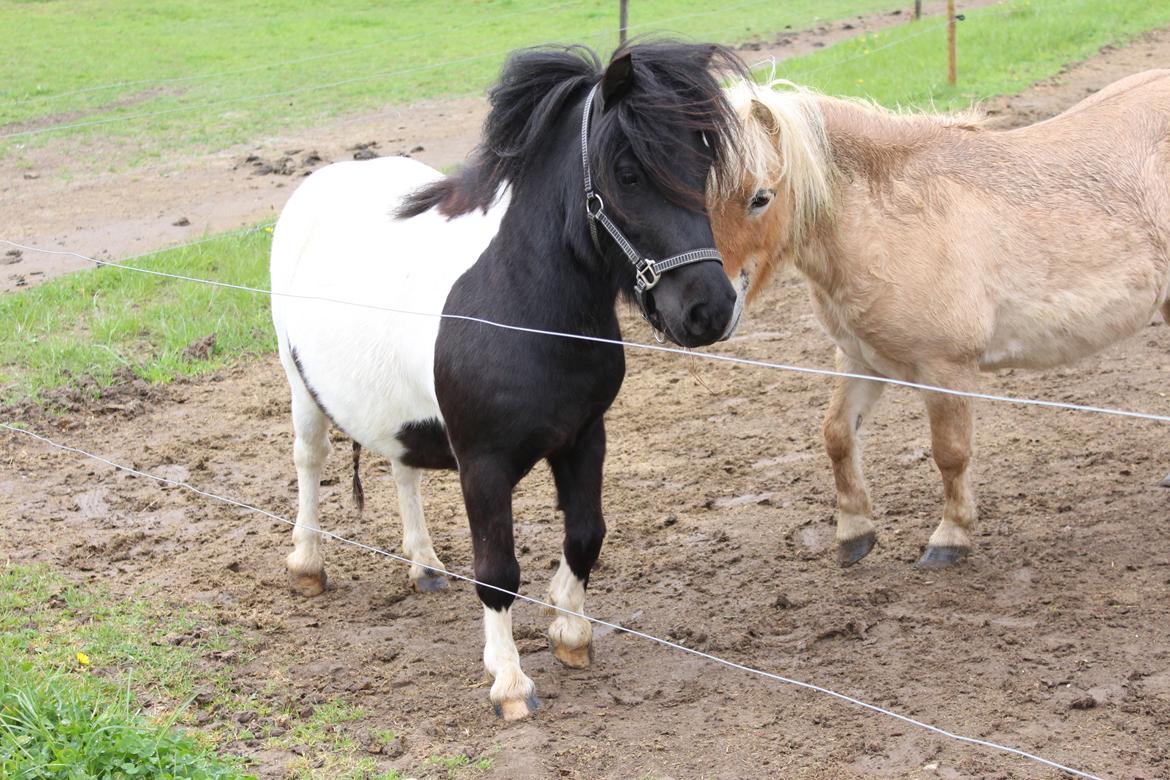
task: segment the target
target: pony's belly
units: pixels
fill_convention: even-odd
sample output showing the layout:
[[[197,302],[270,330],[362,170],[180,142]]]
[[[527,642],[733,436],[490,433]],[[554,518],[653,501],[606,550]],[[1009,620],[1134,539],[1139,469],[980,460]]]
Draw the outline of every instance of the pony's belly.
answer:
[[[980,369],[987,370],[1010,368],[1045,369],[1070,363],[1099,351],[1137,332],[1149,322],[1156,312],[1157,302],[1151,294],[1138,299],[1132,296],[1126,300],[1113,300],[1107,305],[1073,307],[1049,304],[1037,306],[1020,305],[1010,308],[1002,307],[991,336],[980,358]]]

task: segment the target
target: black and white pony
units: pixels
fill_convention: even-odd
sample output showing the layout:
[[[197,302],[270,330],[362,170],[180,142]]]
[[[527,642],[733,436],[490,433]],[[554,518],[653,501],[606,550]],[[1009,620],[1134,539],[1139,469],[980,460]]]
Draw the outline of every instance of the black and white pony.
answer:
[[[521,577],[513,546],[512,491],[520,479],[542,458],[550,463],[565,521],[563,557],[551,584],[551,603],[578,613],[606,531],[600,501],[605,434],[603,418],[624,379],[624,355],[621,346],[511,331],[468,320],[388,313],[375,307],[466,316],[533,328],[619,340],[616,297],[635,296],[650,324],[681,346],[701,346],[731,335],[743,301],[724,275],[703,204],[707,178],[734,171],[736,119],[711,71],[744,71],[733,55],[719,47],[647,42],[620,51],[603,73],[597,55],[578,47],[515,52],[492,91],[481,144],[462,171],[449,177],[403,157],[332,165],[312,175],[290,199],[275,229],[271,265],[274,319],[281,359],[291,386],[299,507],[288,568],[295,587],[307,596],[323,592],[326,581],[318,524],[318,491],[331,422],[354,440],[355,493],[361,498],[356,466],[361,446],[391,459],[403,518],[405,555],[417,562],[408,575],[420,592],[446,586],[423,516],[418,469],[458,468],[472,535],[475,578],[507,591],[517,591]],[[494,679],[489,698],[507,719],[522,718],[536,707],[533,682],[522,672],[511,629],[511,594],[479,586],[485,621],[485,666]],[[557,659],[576,668],[590,664],[591,624],[560,612],[548,632]],[[366,308],[280,294],[369,303]]]

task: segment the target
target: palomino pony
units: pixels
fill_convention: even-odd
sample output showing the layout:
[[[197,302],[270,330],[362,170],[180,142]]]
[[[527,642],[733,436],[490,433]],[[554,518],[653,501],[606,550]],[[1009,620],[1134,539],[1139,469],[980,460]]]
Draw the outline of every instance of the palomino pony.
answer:
[[[520,479],[542,458],[551,466],[565,523],[563,557],[551,584],[551,603],[576,613],[583,609],[586,584],[606,534],[600,499],[607,412],[624,378],[621,346],[503,329],[479,321],[620,340],[615,308],[618,295],[634,297],[653,326],[679,345],[700,346],[730,335],[739,313],[739,298],[723,272],[704,207],[706,181],[731,166],[738,122],[711,70],[746,72],[730,52],[710,45],[638,44],[618,53],[603,74],[597,56],[583,48],[534,49],[513,54],[492,91],[482,142],[463,171],[445,178],[422,164],[401,158],[332,165],[312,175],[291,198],[276,226],[272,254],[273,314],[281,359],[291,386],[299,508],[288,567],[294,586],[308,596],[324,591],[326,578],[318,531],[318,490],[331,422],[354,440],[355,496],[361,495],[356,468],[361,446],[391,459],[404,523],[404,553],[415,562],[408,576],[420,592],[446,586],[422,513],[418,469],[458,467],[472,539],[478,594],[484,606],[485,668],[494,678],[489,697],[503,718],[523,718],[537,706],[533,682],[522,672],[512,634],[510,608],[521,577],[513,546],[512,491]],[[587,667],[591,658],[591,626],[584,618],[561,612],[548,630],[555,657],[570,666]],[[379,311],[377,307],[431,313],[428,317]],[[322,297],[367,304],[363,307],[320,301]]]
[[[729,94],[745,126],[749,168],[738,189],[723,194],[712,208],[712,222],[727,272],[757,292],[777,267],[792,263],[807,280],[818,319],[836,344],[839,370],[962,390],[974,389],[980,370],[1053,367],[1088,355],[1140,330],[1158,310],[1170,322],[1170,71],[1150,71],[1117,82],[1051,120],[1011,131],[989,131],[976,117],[894,114],[874,105],[826,97],[790,85],[783,91],[742,84]],[[845,566],[862,559],[876,543],[870,498],[862,475],[858,437],[861,423],[885,385],[862,379],[838,380],[823,428],[836,482],[838,561]],[[945,568],[969,554],[976,509],[968,474],[972,444],[972,401],[967,398],[925,391],[934,459],[944,481],[944,515],[917,565]]]

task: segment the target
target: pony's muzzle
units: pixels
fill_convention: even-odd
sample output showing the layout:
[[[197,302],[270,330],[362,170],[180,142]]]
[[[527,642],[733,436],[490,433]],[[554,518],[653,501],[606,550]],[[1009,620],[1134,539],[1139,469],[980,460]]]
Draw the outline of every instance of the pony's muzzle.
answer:
[[[688,346],[699,346],[709,344],[726,337],[730,330],[734,328],[734,318],[737,299],[733,290],[729,290],[730,295],[717,295],[711,299],[697,301],[689,305],[685,311],[683,325],[687,336]]]

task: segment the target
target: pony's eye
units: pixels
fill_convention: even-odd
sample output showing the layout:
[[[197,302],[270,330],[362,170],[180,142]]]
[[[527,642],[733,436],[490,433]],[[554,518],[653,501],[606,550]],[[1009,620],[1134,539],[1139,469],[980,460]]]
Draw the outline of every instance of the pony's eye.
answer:
[[[636,172],[630,169],[619,170],[617,178],[619,183],[620,184],[625,187],[632,187],[638,185],[638,176]]]
[[[771,202],[774,192],[769,189],[761,189],[754,195],[749,204],[749,211],[756,212],[762,210]]]

